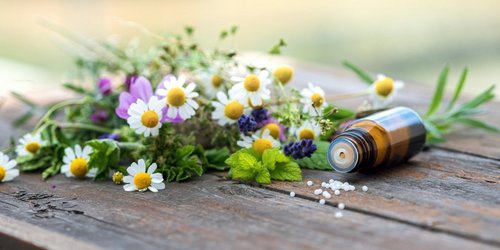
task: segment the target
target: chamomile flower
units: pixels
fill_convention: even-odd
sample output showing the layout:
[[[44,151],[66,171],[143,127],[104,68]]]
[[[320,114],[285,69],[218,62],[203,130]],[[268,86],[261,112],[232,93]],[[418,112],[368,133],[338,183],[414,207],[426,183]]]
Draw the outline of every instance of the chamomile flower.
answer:
[[[226,81],[226,77],[222,70],[222,69],[217,70],[213,69],[211,69],[207,72],[203,72],[201,75],[201,80],[205,87],[205,91],[207,95],[211,97],[215,96],[218,91],[224,90],[224,86]]]
[[[316,122],[306,121],[298,128],[292,128],[293,133],[294,133],[299,140],[308,139],[313,140],[318,139],[321,133],[321,128]]]
[[[8,156],[0,152],[0,182],[4,182],[9,181],[19,176],[19,170],[14,168],[17,164],[15,160],[10,160]]]
[[[179,76],[178,79],[173,76],[169,75],[164,78],[160,84],[160,86],[156,92],[157,95],[163,97],[162,101],[168,106],[167,117],[172,118],[176,118],[178,114],[183,120],[191,118],[195,114],[195,110],[199,107],[198,103],[192,99],[200,95],[196,92],[194,92],[195,87],[196,87],[195,83],[189,83],[185,88],[184,85],[186,81],[186,76]]]
[[[92,154],[92,149],[90,146],[86,146],[82,149],[80,145],[77,145],[73,148],[69,147],[65,149],[65,155],[63,159],[64,164],[61,169],[61,173],[65,174],[67,178],[68,177],[74,177],[79,178],[88,177],[92,178],[96,176],[97,172],[97,168],[90,169],[88,164],[89,162],[91,152]]]
[[[325,100],[325,93],[320,87],[316,86],[315,87],[312,83],[308,83],[308,88],[303,89],[300,93],[301,97],[300,102],[304,104],[303,111],[303,113],[307,113],[312,116],[316,116],[319,114],[320,116],[323,109],[323,108],[327,106],[327,104]]]
[[[383,108],[387,107],[393,100],[399,89],[403,88],[405,84],[401,81],[395,81],[391,78],[381,74],[379,74],[376,81],[371,85],[369,89],[370,95],[370,99],[374,108],[376,109]]]
[[[277,67],[273,72],[274,77],[282,84],[285,85],[292,79],[294,72],[292,67],[287,65],[284,65]]]
[[[231,124],[236,123],[241,116],[244,113],[245,109],[244,105],[237,100],[233,98],[228,98],[225,93],[219,91],[217,94],[218,101],[211,102],[215,109],[212,113],[212,119],[217,120],[220,125],[223,126],[227,124]]]
[[[270,83],[269,78],[269,71],[262,71],[257,74],[248,74],[245,78],[239,77],[232,77],[231,79],[237,83],[229,90],[229,95],[237,99],[242,103],[248,102],[252,106],[258,107],[263,105],[263,101],[270,99],[270,90],[266,87]]]
[[[238,141],[237,144],[238,146],[246,148],[253,148],[256,152],[261,153],[262,153],[266,150],[271,148],[280,146],[280,143],[270,135],[270,132],[267,128],[262,134],[260,133],[255,134],[251,136],[247,136],[243,135],[241,137],[242,140]]]
[[[20,139],[19,140],[19,144],[16,148],[16,152],[18,156],[24,156],[33,155],[37,153],[40,149],[40,148],[46,144],[46,142],[42,140],[41,135],[39,134],[26,134]]]
[[[165,189],[165,185],[163,182],[163,177],[161,173],[154,173],[157,168],[157,164],[155,163],[151,164],[147,169],[146,166],[145,160],[141,159],[136,163],[132,163],[130,167],[127,168],[128,176],[123,177],[123,182],[126,183],[123,187],[125,191],[133,191],[137,190],[142,192],[143,191],[149,190],[153,192],[158,192],[158,190]]]
[[[131,128],[138,134],[142,134],[146,137],[153,136],[157,136],[162,125],[161,120],[162,122],[163,114],[162,109],[165,107],[162,101],[159,100],[156,96],[152,96],[147,103],[140,99],[135,103],[130,106],[128,111],[129,117],[127,121]]]

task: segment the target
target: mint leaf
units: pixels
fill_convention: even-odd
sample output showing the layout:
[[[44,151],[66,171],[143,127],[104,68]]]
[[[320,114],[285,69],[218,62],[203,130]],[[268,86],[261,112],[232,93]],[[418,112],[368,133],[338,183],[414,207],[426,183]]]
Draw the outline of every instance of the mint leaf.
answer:
[[[310,158],[305,158],[298,160],[296,160],[299,165],[303,168],[311,169],[324,170],[332,170],[332,169],[327,159],[327,152],[330,144],[329,142],[321,141],[316,141],[315,143],[317,147],[317,149]]]
[[[272,170],[274,169],[277,162],[281,163],[288,162],[289,158],[284,155],[279,148],[272,148],[264,151],[262,155],[262,160],[264,168],[265,166],[268,170]]]
[[[280,163],[276,164],[276,168],[274,170],[270,171],[270,175],[272,179],[276,180],[287,181],[301,181],[302,179],[302,175],[301,170],[299,166],[296,162],[292,161],[290,161],[286,163]]]
[[[270,173],[266,167],[265,168],[261,162],[257,162],[254,167],[256,172],[255,181],[259,183],[260,184],[270,184],[271,182],[271,177]]]

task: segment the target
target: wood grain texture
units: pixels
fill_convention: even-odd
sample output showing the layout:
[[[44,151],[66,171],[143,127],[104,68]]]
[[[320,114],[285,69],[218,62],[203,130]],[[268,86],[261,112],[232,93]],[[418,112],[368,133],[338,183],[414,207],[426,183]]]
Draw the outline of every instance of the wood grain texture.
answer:
[[[0,214],[44,228],[49,231],[106,248],[121,249],[155,249],[159,248],[180,249],[188,248],[201,249],[323,249],[329,246],[339,248],[360,249],[369,247],[373,249],[411,249],[434,248],[494,249],[490,246],[444,233],[434,232],[410,225],[380,218],[349,210],[343,211],[344,218],[335,218],[334,213],[339,210],[329,205],[324,206],[306,199],[292,198],[287,195],[242,184],[236,184],[209,174],[190,182],[168,184],[165,192],[155,193],[124,192],[121,187],[108,182],[102,183],[93,183],[89,181],[77,181],[58,176],[47,182],[41,182],[36,174],[25,174],[14,182],[2,184],[0,194]]]
[[[348,209],[388,219],[407,223],[430,230],[443,232],[500,246],[500,237],[498,233],[500,226],[500,162],[493,160],[463,154],[459,154],[437,149],[433,149],[422,153],[406,164],[370,174],[363,173],[345,174],[332,172],[304,170],[304,181],[300,183],[277,182],[265,187],[285,193],[292,191],[301,196],[313,200],[317,200],[323,197],[312,194],[314,190],[320,188],[321,182],[326,182],[330,179],[345,181],[356,186],[357,190],[353,192],[341,192],[340,196],[335,196],[333,191],[329,190],[333,197],[327,201],[336,206],[340,202],[344,203]],[[361,192],[362,185],[369,186],[369,192]],[[310,187],[305,184],[306,180],[313,180],[314,186]]]

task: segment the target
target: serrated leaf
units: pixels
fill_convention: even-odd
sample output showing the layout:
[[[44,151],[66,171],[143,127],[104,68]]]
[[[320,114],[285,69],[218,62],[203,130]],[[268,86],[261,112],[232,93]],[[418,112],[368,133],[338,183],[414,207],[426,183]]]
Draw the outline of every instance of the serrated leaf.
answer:
[[[186,145],[177,150],[177,158],[182,158],[186,157],[190,155],[194,152],[195,148],[195,146],[191,145]]]
[[[230,155],[230,150],[226,147],[222,148],[217,148],[205,151],[205,156],[207,160],[207,167],[210,168],[218,170],[226,170],[230,167],[225,163],[226,159],[228,159]]]
[[[447,79],[449,71],[449,67],[450,66],[446,65],[441,72],[438,80],[431,104],[429,106],[426,116],[429,117],[439,110],[444,93],[445,87],[446,87]]]
[[[343,65],[355,73],[358,77],[360,79],[366,83],[370,85],[375,81],[373,77],[371,77],[369,73],[366,72],[360,68],[347,61],[345,61],[344,60]]]
[[[255,181],[260,184],[270,184],[271,182],[271,176],[269,171],[266,167],[265,168],[261,162],[257,162],[254,167],[255,167],[256,170]]]
[[[263,152],[262,157],[263,166],[267,168],[268,170],[272,170],[275,169],[276,163],[281,163],[288,162],[289,158],[282,153],[280,149],[276,147],[277,148],[274,148],[268,149]]]
[[[97,174],[95,179],[103,179],[107,178],[111,169],[117,169],[120,158],[120,149],[117,144],[116,141],[107,139],[105,140],[92,140],[87,142],[86,145],[91,146],[93,149],[88,163],[91,168],[97,168]]]
[[[276,168],[270,172],[271,179],[275,180],[288,181],[301,181],[302,179],[302,174],[301,170],[299,166],[296,162],[292,161],[290,161],[286,163],[280,163],[276,164]]]

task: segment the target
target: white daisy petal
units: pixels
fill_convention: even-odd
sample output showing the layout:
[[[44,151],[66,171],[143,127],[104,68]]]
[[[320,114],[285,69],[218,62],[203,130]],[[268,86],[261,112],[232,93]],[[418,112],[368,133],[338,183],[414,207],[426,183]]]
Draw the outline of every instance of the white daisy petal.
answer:
[[[134,191],[138,189],[134,186],[136,185],[131,184],[127,184],[123,186],[124,190],[127,191]]]

